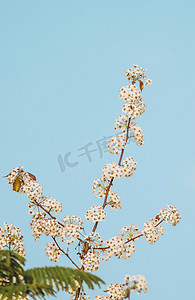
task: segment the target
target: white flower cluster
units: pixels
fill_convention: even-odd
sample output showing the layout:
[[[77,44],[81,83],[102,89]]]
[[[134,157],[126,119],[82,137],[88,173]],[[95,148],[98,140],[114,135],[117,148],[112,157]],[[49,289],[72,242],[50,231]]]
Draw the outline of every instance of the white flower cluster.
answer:
[[[126,177],[131,177],[136,169],[136,165],[137,165],[133,157],[129,157],[124,160],[121,166],[119,166],[119,164],[112,162],[108,164],[105,164],[102,168],[102,174],[103,178],[110,180],[113,178],[119,178],[123,175]]]
[[[144,276],[140,275],[133,276],[127,275],[126,275],[124,279],[124,283],[122,284],[110,284],[106,291],[110,296],[99,295],[95,297],[95,300],[106,300],[110,299],[117,300],[122,300],[128,298],[129,295],[131,290],[135,290],[139,295],[141,292],[146,293],[148,284]]]
[[[125,290],[122,284],[110,284],[108,288],[108,294],[112,297],[110,298],[120,300],[124,299],[125,295]]]
[[[104,210],[101,206],[97,205],[95,206],[91,206],[93,207],[89,208],[85,216],[85,217],[88,221],[93,220],[91,221],[96,222],[103,221],[105,218],[107,213]]]
[[[120,152],[120,150],[125,149],[126,145],[125,135],[123,134],[119,134],[121,135],[111,137],[109,141],[108,148],[110,153],[115,154],[119,154]]]
[[[131,224],[128,226],[124,226],[121,230],[119,234],[119,237],[124,239],[126,241],[140,234],[140,231],[138,227]]]
[[[36,212],[38,213],[34,214],[32,219],[30,223],[31,228],[33,231],[33,235],[36,241],[37,241],[44,232],[46,236],[56,237],[61,235],[61,229],[58,225],[58,221],[56,219],[48,218],[46,217],[46,213],[44,212]]]
[[[23,240],[23,236],[21,236],[21,230],[20,228],[15,226],[12,224],[8,225],[8,224],[6,221],[4,224],[5,229],[2,228],[4,227],[0,227],[0,250],[3,250],[4,248],[5,247],[16,252],[20,255],[24,257],[25,257],[26,253],[24,247]]]
[[[120,115],[118,120],[117,118],[114,122],[115,123],[114,128],[116,130],[122,131],[125,134],[127,130],[129,117],[128,115]]]
[[[84,270],[90,272],[97,271],[99,268],[100,263],[100,259],[98,253],[94,252],[88,252],[84,257],[83,259],[79,259],[81,260],[81,264],[84,268]]]
[[[116,237],[116,236],[109,239],[111,240],[106,241],[105,244],[106,249],[103,251],[102,260],[104,260],[106,261],[113,255],[119,258],[123,258],[126,259],[130,257],[133,252],[135,252],[135,248],[133,242],[125,244],[125,240],[122,236]]]
[[[125,102],[124,106],[123,104],[122,112],[128,113],[128,114],[131,119],[135,119],[138,116],[142,115],[145,110],[145,105],[141,97],[141,94],[136,85],[135,84],[133,85],[129,85],[120,89],[120,98],[124,100]]]
[[[105,164],[102,168],[102,174],[103,178],[105,178],[109,180],[113,179],[112,178],[112,177],[115,178],[120,178],[123,174],[123,172],[122,167],[117,164],[118,163],[110,162],[112,163]]]
[[[142,232],[145,236],[147,241],[151,244],[153,244],[158,240],[160,235],[163,235],[163,231],[164,229],[162,225],[161,224],[157,226],[157,225],[159,222],[159,220],[157,219],[152,218],[151,217],[150,222],[145,222],[144,225],[144,230],[142,230]]]
[[[62,242],[67,242],[68,246],[69,245],[74,242],[75,242],[78,237],[79,239],[80,234],[79,234],[82,230],[83,232],[83,223],[80,217],[70,215],[63,217],[62,221],[64,225],[64,226],[61,230],[61,238]],[[67,238],[70,237],[70,238],[68,241]]]
[[[46,246],[46,254],[49,258],[52,261],[57,262],[59,261],[59,257],[63,254],[62,253],[58,248],[55,243],[48,243]]]
[[[23,177],[24,180],[25,178],[24,184],[21,188],[21,192],[24,193],[26,193],[29,198],[29,199],[33,204],[34,202],[35,201],[39,201],[43,196],[43,189],[42,187],[37,181],[31,180],[28,174],[24,174]]]
[[[134,157],[128,157],[130,158],[126,158],[122,165],[123,167],[123,174],[125,177],[129,177],[133,175],[134,171],[136,170],[136,166],[137,164],[133,158]]]
[[[144,143],[143,136],[144,138],[143,132],[141,128],[141,127],[136,124],[135,120],[132,120],[129,126],[129,131],[130,133],[128,139],[134,139],[138,146],[142,145]],[[119,130],[123,132],[123,134],[125,134],[127,130],[128,122],[129,117],[126,115],[121,115],[118,117],[120,118],[115,120],[115,124],[114,128],[115,130]],[[109,145],[108,146],[109,148]]]
[[[59,213],[62,212],[62,205],[57,199],[53,199],[50,197],[44,197],[42,203],[41,201],[41,205],[45,207],[47,210],[47,211],[51,212],[52,210],[56,215],[59,211]]]
[[[101,198],[105,197],[109,185],[109,181],[105,176],[94,181],[93,188],[93,192],[95,197],[97,198]],[[121,208],[121,202],[119,197],[116,193],[112,192],[109,188],[108,196],[109,194],[109,201],[107,201],[107,204],[111,206],[112,209],[120,210]],[[113,185],[112,183],[111,187]]]
[[[93,192],[95,197],[98,198],[103,198],[105,196],[107,189],[109,185],[109,181],[108,179],[104,177],[105,178],[98,178],[98,179],[94,181],[93,186]]]
[[[109,191],[109,201],[106,203],[111,206],[112,209],[119,210],[121,209],[121,204],[120,197],[115,193],[111,191]]]
[[[141,98],[140,100],[135,102],[135,103],[132,104],[128,102],[123,105],[122,112],[127,113],[128,113],[130,118],[133,119],[134,119],[139,116],[143,114],[145,111],[145,105],[142,100]]]
[[[120,98],[124,100],[125,102],[133,104],[136,102],[134,101],[139,101],[141,98],[141,93],[135,84],[133,85],[129,85],[125,87],[122,87],[120,90]]]
[[[29,213],[33,215],[30,225],[33,231],[33,235],[36,241],[38,240],[43,233],[47,236],[53,237],[61,237],[62,242],[66,242],[68,245],[76,241],[76,239],[80,237],[80,233],[83,229],[83,223],[79,217],[73,216],[66,216],[62,219],[62,223],[58,222],[56,218],[51,215],[52,211],[56,214],[62,212],[62,204],[57,200],[50,197],[43,196],[43,189],[41,185],[36,181],[36,178],[33,174],[23,171],[22,167],[18,167],[13,169],[11,173],[7,175],[9,184],[12,185],[14,190],[18,192],[27,194],[29,198]],[[48,244],[47,248],[47,252],[52,257],[51,259],[56,261],[57,258],[60,252],[55,244]],[[34,212],[36,208],[38,208],[38,212]],[[44,209],[41,212],[39,208]],[[99,216],[101,218],[101,212]]]
[[[137,294],[140,294],[141,292],[146,293],[148,288],[148,283],[145,278],[145,277],[139,274],[139,275],[134,276],[136,275],[130,276],[131,275],[126,275],[124,279],[124,284],[127,288],[129,290],[133,290],[137,292]]]
[[[27,172],[24,172],[22,167],[21,166],[13,169],[11,173],[7,175],[8,179],[8,183],[12,186],[14,190],[20,193],[26,193],[28,197],[30,202],[29,203],[29,213],[31,214],[35,214],[34,209],[37,207],[36,202],[39,202],[47,211],[57,213],[62,211],[62,205],[58,200],[43,196],[43,189],[41,185],[37,182],[35,176]],[[17,180],[17,188],[15,188],[16,182]]]
[[[175,209],[177,208],[171,205],[168,205],[168,209],[162,208],[160,211],[160,215],[168,224],[168,222],[171,223],[172,226],[174,226],[178,223],[181,218],[181,216],[179,214],[177,209]]]
[[[138,65],[134,65],[134,67],[132,68],[127,69],[125,72],[125,76],[128,80],[129,81],[136,82],[134,81],[141,80],[139,79],[145,80],[146,76],[145,76],[144,72],[148,70],[143,68],[138,68]],[[151,82],[153,81],[149,79],[145,81],[145,85],[153,83]]]
[[[139,146],[141,146],[144,142],[143,136],[144,138],[143,132],[141,128],[141,127],[138,126],[135,121],[132,121],[129,128],[130,130],[130,134],[129,138],[135,140],[136,144]]]

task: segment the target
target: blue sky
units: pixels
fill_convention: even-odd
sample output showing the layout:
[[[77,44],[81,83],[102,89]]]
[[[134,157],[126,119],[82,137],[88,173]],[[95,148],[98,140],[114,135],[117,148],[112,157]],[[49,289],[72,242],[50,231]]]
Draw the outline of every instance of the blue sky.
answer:
[[[120,87],[128,84],[123,72],[134,64],[148,68],[147,76],[153,80],[152,84],[143,91],[143,99],[146,104],[146,112],[136,121],[143,128],[145,143],[140,147],[130,143],[125,156],[133,156],[137,163],[137,170],[130,179],[116,181],[115,190],[122,200],[123,209],[118,212],[110,211],[105,222],[99,226],[99,232],[105,238],[116,235],[124,225],[134,224],[142,228],[144,222],[157,214],[160,209],[168,204],[173,204],[178,208],[182,216],[180,224],[174,227],[165,224],[165,233],[155,245],[150,245],[143,239],[136,242],[136,251],[128,261],[114,259],[102,264],[97,274],[108,283],[122,282],[125,274],[143,274],[149,283],[149,289],[146,295],[132,295],[132,299],[159,300],[185,299],[194,300],[193,292],[194,242],[193,234],[195,227],[194,220],[195,208],[194,193],[195,166],[194,149],[194,83],[195,79],[194,70],[194,29],[194,1],[114,1],[58,1],[45,0],[37,1],[0,1],[0,92],[1,104],[0,117],[1,139],[1,176],[8,174],[14,166],[23,165],[25,170],[37,175],[38,180],[44,188],[45,195],[55,197],[64,204],[62,216],[71,214],[83,217],[88,208],[101,202],[93,197],[92,190],[93,181],[101,175],[101,168],[104,164],[117,159],[105,151],[101,157],[97,147],[97,141],[114,133],[113,127],[114,121],[121,113],[122,104],[118,96]],[[0,227],[6,221],[20,227],[23,233],[27,255],[27,267],[53,265],[45,254],[45,246],[49,239],[41,238],[39,242],[34,242],[29,224],[31,218],[28,214],[27,197],[13,192],[5,179],[0,179],[1,194]],[[63,173],[57,159],[71,151],[70,161],[79,163],[74,167],[67,167]],[[84,156],[78,156],[83,152],[79,149],[92,142],[91,162]],[[69,266],[69,262],[62,257],[59,264]],[[58,299],[69,299],[60,293]],[[86,222],[87,229],[91,228],[91,224]]]

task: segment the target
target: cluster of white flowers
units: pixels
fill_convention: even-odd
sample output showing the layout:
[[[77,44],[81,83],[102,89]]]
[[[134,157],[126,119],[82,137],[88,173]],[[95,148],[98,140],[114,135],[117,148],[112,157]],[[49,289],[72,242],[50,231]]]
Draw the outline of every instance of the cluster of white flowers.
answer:
[[[109,201],[106,203],[111,206],[112,209],[119,210],[121,209],[121,204],[120,197],[115,193],[111,191],[109,191]]]
[[[110,153],[115,154],[119,154],[120,152],[120,150],[124,149],[126,147],[126,143],[125,136],[124,134],[119,134],[121,135],[111,137],[109,141],[108,148]]]
[[[129,177],[133,175],[134,171],[136,170],[136,166],[137,164],[133,158],[134,157],[130,157],[126,158],[122,165],[123,167],[123,174],[125,177]]]
[[[118,120],[117,118],[114,122],[115,123],[114,128],[116,130],[122,131],[125,134],[127,130],[129,117],[128,115],[120,115]]]
[[[62,211],[62,205],[58,200],[43,196],[43,189],[41,185],[36,181],[36,177],[30,173],[26,172],[23,171],[23,167],[20,166],[13,169],[11,173],[7,175],[8,179],[8,183],[12,186],[14,190],[20,193],[26,193],[28,197],[30,202],[29,203],[29,213],[31,214],[35,214],[34,210],[37,206],[37,202],[39,202],[47,211],[57,213]],[[17,182],[17,187],[16,184],[16,180]]]
[[[30,223],[31,228],[33,231],[33,235],[36,241],[38,240],[43,233],[48,236],[55,237],[60,236],[61,232],[61,228],[58,226],[58,222],[56,219],[48,218],[46,217],[46,213],[44,212],[37,212],[37,213],[33,215],[33,217]]]
[[[125,295],[125,290],[122,284],[110,284],[108,287],[108,294],[113,298],[111,299],[116,299],[120,300],[124,299]]]
[[[97,206],[91,206],[93,207],[89,208],[85,216],[85,217],[88,221],[93,220],[91,221],[96,222],[103,221],[105,218],[107,213],[104,210],[100,205],[95,205]]]
[[[123,175],[123,171],[121,165],[120,167],[117,163],[111,162],[112,163],[105,164],[102,168],[102,174],[103,178],[105,178],[109,180],[111,180],[113,178],[119,178]]]
[[[76,241],[77,237],[78,239],[80,235],[80,233],[83,229],[83,222],[80,217],[70,215],[63,217],[62,221],[64,225],[64,226],[61,230],[61,238],[62,242],[67,242],[68,245]],[[70,238],[68,241],[67,238],[70,237]]]
[[[126,177],[131,177],[136,169],[136,166],[137,164],[133,158],[134,157],[127,157],[123,162],[121,166],[119,164],[112,162],[108,164],[105,164],[102,168],[102,174],[103,178],[108,178],[106,179],[110,180],[113,178],[119,178],[123,175]]]
[[[136,102],[134,101],[139,101],[141,98],[141,94],[139,90],[135,84],[133,85],[129,85],[125,87],[122,87],[120,90],[120,98],[124,100],[125,102],[133,104]]]
[[[8,225],[8,224],[6,221],[4,224],[5,229],[2,227],[0,227],[0,250],[2,250],[5,248],[11,249],[12,250],[16,252],[20,255],[24,257],[25,257],[26,253],[24,248],[23,237],[21,234],[21,229],[12,224]]]
[[[130,134],[129,138],[134,140],[137,144],[139,146],[141,146],[144,142],[143,136],[144,138],[143,132],[141,128],[141,127],[138,126],[135,121],[132,121],[130,127]]]
[[[105,248],[107,248],[103,251],[102,260],[103,260],[107,261],[112,255],[116,256],[118,258],[122,258],[126,259],[130,257],[135,250],[135,246],[134,246],[133,242],[127,243],[125,245],[125,239],[121,236],[118,237],[116,236],[111,238],[107,241],[105,243]]]
[[[139,116],[143,114],[145,111],[145,105],[142,100],[141,98],[140,100],[135,102],[136,103],[128,103],[130,102],[123,104],[122,112],[127,113],[128,113],[130,118],[133,119],[134,119]]]
[[[93,186],[93,192],[95,197],[98,198],[103,198],[105,196],[107,189],[109,185],[109,181],[108,179],[104,177],[105,178],[98,178],[98,179],[94,181]]]
[[[158,225],[160,220],[152,218],[151,217],[150,222],[145,222],[144,225],[144,230],[142,230],[142,232],[145,236],[147,241],[151,244],[153,244],[158,240],[160,235],[163,235],[163,231],[164,229],[162,225]]]
[[[119,237],[123,238],[126,241],[136,236],[140,235],[140,231],[138,227],[131,224],[128,226],[124,226],[121,230],[119,234]]]
[[[168,224],[168,222],[171,223],[172,226],[174,226],[178,223],[181,218],[181,216],[179,214],[177,209],[175,209],[177,208],[171,205],[168,205],[168,209],[162,208],[160,211],[160,215]]]
[[[50,197],[44,197],[42,203],[41,201],[41,205],[45,207],[49,212],[54,211],[55,214],[62,212],[62,205],[57,199],[53,199]]]
[[[100,263],[100,259],[98,253],[94,252],[89,252],[84,256],[85,257],[79,260],[81,260],[81,264],[84,268],[84,270],[90,272],[97,271],[99,268]]]
[[[148,70],[143,68],[142,67],[140,68],[137,67],[139,66],[134,64],[134,67],[132,68],[127,69],[125,72],[125,77],[129,80],[127,81],[131,81],[134,82],[138,80],[139,81],[140,79],[145,80],[146,78],[146,77],[144,73],[144,72]],[[145,81],[145,85],[153,83],[152,82],[152,80],[148,79]]]
[[[29,198],[30,202],[31,200],[33,204],[34,202],[35,201],[39,201],[43,196],[43,189],[41,185],[36,181],[32,180],[28,177],[27,178],[28,174],[24,174],[23,178],[26,179],[23,186],[21,188],[21,193],[26,193]]]
[[[110,284],[105,292],[107,292],[110,296],[99,295],[95,297],[95,300],[106,300],[110,299],[117,300],[121,300],[125,299],[129,297],[130,291],[136,291],[139,295],[141,292],[146,293],[148,288],[148,283],[143,275],[137,275],[129,276],[131,275],[126,275],[124,279],[124,283],[122,284]]]
[[[58,262],[59,260],[59,258],[62,254],[62,252],[60,251],[55,243],[48,243],[46,246],[46,254],[49,258],[51,261]]]
[[[131,275],[126,275],[124,279],[124,284],[127,288],[129,290],[133,290],[137,292],[137,294],[140,294],[141,292],[146,293],[148,288],[148,283],[145,278],[145,277],[139,274],[139,275],[134,276],[136,275],[130,276]]]

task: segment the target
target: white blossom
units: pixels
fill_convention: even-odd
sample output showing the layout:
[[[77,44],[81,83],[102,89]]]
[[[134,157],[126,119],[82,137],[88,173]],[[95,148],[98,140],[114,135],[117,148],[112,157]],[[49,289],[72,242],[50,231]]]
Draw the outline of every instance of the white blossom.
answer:
[[[60,234],[62,242],[67,242],[68,245],[76,241],[76,239],[80,237],[80,232],[84,231],[83,230],[83,222],[80,217],[70,215],[63,217],[62,221],[64,225],[64,226],[61,230]],[[66,239],[70,238],[69,239],[69,240]]]
[[[158,240],[160,235],[163,235],[163,231],[164,229],[162,225],[160,223],[158,226],[159,220],[157,219],[151,218],[149,222],[145,222],[144,225],[144,230],[142,230],[142,232],[145,236],[147,241],[151,244],[153,244]]]
[[[171,223],[172,226],[174,226],[178,223],[181,218],[181,217],[178,212],[178,211],[175,206],[169,205],[168,204],[168,209],[162,208],[160,211],[160,215],[168,224],[168,222]]]
[[[115,154],[119,154],[121,150],[125,148],[126,147],[126,143],[125,136],[124,134],[119,134],[121,135],[111,137],[109,141],[108,148],[110,153]]]
[[[91,221],[96,222],[103,221],[105,218],[107,213],[104,210],[101,206],[97,205],[95,206],[91,206],[93,207],[89,208],[85,216],[88,221],[93,220]]]
[[[111,191],[109,191],[109,199],[107,203],[112,209],[119,210],[121,209],[121,204],[120,197],[115,193]]]
[[[94,181],[93,186],[93,192],[95,197],[98,198],[103,198],[106,194],[106,192],[110,183],[110,182],[107,178],[103,177],[101,177]]]
[[[129,157],[125,159],[122,164],[123,170],[123,174],[125,177],[129,177],[133,175],[134,171],[136,170],[136,166],[137,164],[133,158],[134,157]]]
[[[59,261],[59,257],[63,254],[62,253],[58,248],[55,243],[48,243],[46,246],[46,255],[50,257],[48,258],[52,261],[57,262]]]
[[[117,164],[117,163],[112,162],[108,164],[105,164],[102,168],[102,174],[103,178],[105,178],[109,180],[111,180],[113,176],[113,178],[119,178],[123,175],[123,171],[122,167]]]
[[[127,115],[120,115],[119,118],[114,121],[115,124],[114,127],[115,130],[119,130],[123,132],[124,134],[126,133],[129,119],[129,116]]]
[[[5,229],[2,228],[4,227],[0,227],[0,250],[3,250],[5,247],[16,252],[20,255],[24,257],[25,257],[26,253],[24,248],[23,237],[21,234],[21,229],[12,224],[9,225],[6,221],[4,224]]]
[[[85,271],[91,272],[95,271],[99,269],[100,262],[99,255],[95,252],[89,252],[84,256],[85,257],[79,260],[81,260],[81,264],[84,268]]]
[[[113,298],[111,299],[120,300],[124,299],[125,295],[125,290],[122,284],[110,284],[108,288],[108,294]]]
[[[148,282],[146,281],[145,277],[139,274],[140,275],[136,275],[130,276],[131,275],[126,275],[124,279],[124,285],[128,288],[126,289],[137,291],[137,294],[140,294],[141,292],[146,293],[147,291],[148,286]]]

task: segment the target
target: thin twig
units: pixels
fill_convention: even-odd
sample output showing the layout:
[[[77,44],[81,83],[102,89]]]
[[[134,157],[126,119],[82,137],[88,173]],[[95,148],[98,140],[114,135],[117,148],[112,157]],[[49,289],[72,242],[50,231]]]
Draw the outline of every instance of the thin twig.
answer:
[[[58,248],[63,254],[67,256],[67,257],[76,267],[76,268],[80,270],[81,268],[78,267],[76,263],[72,260],[68,253],[67,253],[60,247],[55,238],[54,236],[53,239],[55,243]]]
[[[112,177],[107,188],[105,196],[104,202],[102,206],[103,210],[107,204],[107,200],[109,192],[113,182],[114,178],[115,177]],[[127,143],[129,132],[129,128],[130,126],[131,116],[128,121],[126,136],[125,142]],[[121,166],[121,162],[123,157],[124,152],[124,148],[123,150],[122,148],[121,153],[119,160],[118,165]],[[92,230],[92,233],[94,233],[97,228],[99,222],[97,220]]]

